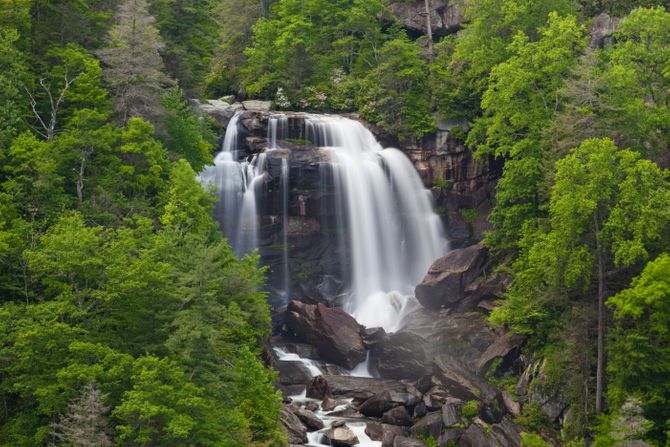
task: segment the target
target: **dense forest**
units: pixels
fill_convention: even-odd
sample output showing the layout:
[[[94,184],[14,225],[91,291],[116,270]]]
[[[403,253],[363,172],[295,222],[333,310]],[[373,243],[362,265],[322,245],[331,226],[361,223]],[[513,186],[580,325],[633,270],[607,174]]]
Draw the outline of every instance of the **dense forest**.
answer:
[[[515,279],[489,320],[526,336],[525,355],[544,360],[552,386],[562,389],[573,410],[560,435],[566,445],[613,446],[632,438],[660,446],[670,443],[670,172],[670,34],[670,14],[662,1],[581,0],[463,0],[464,24],[454,34],[425,36],[408,33],[379,0],[0,0],[0,444],[7,446],[197,446],[286,445],[286,436],[278,420],[283,401],[262,354],[272,330],[263,286],[266,274],[255,255],[236,258],[212,216],[214,198],[195,177],[212,159],[218,139],[213,122],[192,112],[187,99],[228,96],[272,100],[276,109],[337,113],[354,112],[399,141],[417,141],[436,130],[440,118],[459,121],[452,134],[480,157],[504,160],[485,244],[497,258],[497,268]],[[594,46],[589,31],[593,18],[602,12],[621,19],[611,39]],[[531,432],[540,432],[545,421],[530,405],[519,420]],[[525,445],[545,445],[541,439],[528,436]]]

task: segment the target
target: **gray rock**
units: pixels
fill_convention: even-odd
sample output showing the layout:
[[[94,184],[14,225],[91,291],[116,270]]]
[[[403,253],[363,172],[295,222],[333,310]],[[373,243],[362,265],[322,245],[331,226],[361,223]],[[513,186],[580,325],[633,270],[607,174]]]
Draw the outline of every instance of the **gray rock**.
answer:
[[[258,111],[265,112],[270,111],[272,106],[272,102],[270,101],[251,100],[247,100],[242,102],[242,104],[246,110]]]
[[[438,438],[441,433],[443,426],[441,412],[435,412],[429,413],[410,428],[410,432],[416,435],[425,436],[431,436],[436,439]]]
[[[279,418],[280,422],[286,429],[288,433],[288,442],[292,444],[304,444],[307,440],[307,428],[296,415],[291,412],[288,406],[284,406],[280,413]]]
[[[336,447],[348,447],[353,446],[359,443],[359,440],[356,436],[346,425],[340,426],[336,426],[333,423],[333,427],[325,432],[324,435],[329,441],[331,446]]]
[[[390,393],[387,390],[371,397],[361,404],[358,409],[364,415],[372,417],[381,417],[384,413],[400,404],[392,401]]]
[[[411,421],[410,416],[405,406],[399,406],[389,410],[382,415],[381,421],[386,424],[400,426],[407,426],[411,425]]]
[[[286,322],[290,331],[299,339],[317,347],[323,359],[345,367],[351,369],[366,359],[366,352],[360,333],[360,328],[355,319],[341,309],[337,308],[329,308],[322,304],[310,305],[293,300],[288,305]]]
[[[331,395],[331,391],[328,382],[324,376],[320,375],[313,378],[308,384],[306,390],[306,397],[310,398],[315,399],[323,400]]]
[[[410,438],[402,436],[395,436],[393,443],[393,447],[428,447],[425,443],[415,438]]]
[[[396,396],[400,396],[407,395],[407,385],[399,381],[387,379],[360,377],[333,375],[320,376],[323,383],[327,384],[329,391],[333,397],[346,398],[353,398],[359,401],[364,401],[375,395],[381,394],[386,391],[395,393],[390,395],[391,400]]]
[[[445,404],[442,408],[441,413],[442,417],[442,421],[445,427],[451,427],[462,422],[460,415],[459,409],[455,405],[451,404]]]
[[[454,445],[459,440],[463,433],[462,429],[455,428],[453,429],[448,429],[442,433],[438,439],[437,438],[438,447],[450,447]]]
[[[424,279],[415,289],[415,295],[418,301],[425,307],[433,309],[438,309],[442,307],[456,307],[460,301],[466,297],[466,287],[480,275],[487,257],[486,249],[481,243],[465,248],[453,250],[433,263]]]
[[[316,431],[324,428],[324,424],[322,420],[317,417],[313,412],[305,408],[298,407],[294,405],[290,405],[288,409],[299,418],[302,423],[307,427],[308,431]]]

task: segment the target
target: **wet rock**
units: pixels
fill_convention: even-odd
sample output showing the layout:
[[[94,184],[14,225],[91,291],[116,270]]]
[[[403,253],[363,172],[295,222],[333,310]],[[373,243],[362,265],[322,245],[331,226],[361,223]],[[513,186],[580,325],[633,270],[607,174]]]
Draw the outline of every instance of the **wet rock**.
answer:
[[[386,391],[407,394],[407,385],[399,381],[386,379],[348,376],[326,375],[321,378],[327,385],[331,395],[335,397],[354,398],[361,402]]]
[[[381,421],[386,424],[401,426],[407,426],[411,425],[411,421],[410,416],[405,406],[399,406],[386,411],[382,416]]]
[[[366,359],[366,352],[360,333],[360,328],[355,319],[341,309],[337,308],[329,308],[322,304],[312,305],[304,304],[294,300],[289,303],[287,310],[287,325],[290,331],[299,339],[317,347],[323,359],[351,369]]]
[[[315,402],[307,402],[305,405],[305,409],[306,409],[313,412],[318,410],[319,409],[319,405]]]
[[[466,295],[465,288],[481,274],[487,255],[485,247],[481,243],[469,247],[450,251],[447,255],[437,260],[430,268],[423,280],[415,289],[416,298],[425,308],[438,309],[442,307],[455,307]]]
[[[328,383],[324,376],[320,375],[313,378],[308,384],[306,388],[306,397],[310,398],[315,399],[323,400],[331,395],[331,391]]]
[[[428,447],[425,443],[415,438],[410,438],[402,436],[396,436],[393,441],[393,447]]]
[[[345,400],[340,400],[332,399],[326,395],[323,399],[322,404],[321,402],[321,407],[323,411],[331,411],[335,409],[337,407],[349,403]]]
[[[316,431],[324,428],[324,424],[322,420],[316,416],[313,412],[305,408],[302,408],[291,404],[288,408],[292,413],[298,417],[303,424],[307,427],[308,431]]]
[[[279,383],[283,385],[305,385],[310,379],[311,375],[301,362],[285,361],[276,360],[273,363],[273,368],[279,372]]]
[[[288,442],[292,444],[304,444],[307,440],[307,428],[297,416],[291,412],[288,406],[284,406],[279,415],[280,422],[286,429],[288,433]]]
[[[361,333],[365,347],[369,349],[382,342],[387,336],[387,335],[384,329],[380,327],[375,328],[365,328]]]
[[[333,423],[333,427],[325,432],[324,435],[329,441],[331,446],[336,447],[348,447],[353,446],[359,443],[359,441],[355,434],[345,425],[337,426]]]
[[[487,435],[482,427],[477,424],[471,424],[463,434],[459,441],[459,447],[497,447],[493,440]]]
[[[410,432],[419,436],[430,436],[436,439],[439,437],[443,427],[442,416],[440,412],[433,412],[427,414],[411,427]]]
[[[354,407],[348,406],[341,410],[331,412],[327,413],[328,416],[346,418],[350,419],[353,418],[363,418],[366,417],[355,409]]]

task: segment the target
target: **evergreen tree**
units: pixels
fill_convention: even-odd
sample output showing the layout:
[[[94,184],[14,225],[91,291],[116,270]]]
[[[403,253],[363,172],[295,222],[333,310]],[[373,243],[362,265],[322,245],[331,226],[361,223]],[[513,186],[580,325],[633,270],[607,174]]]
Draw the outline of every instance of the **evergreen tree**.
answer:
[[[113,443],[109,435],[111,424],[107,417],[110,408],[104,404],[102,395],[94,383],[89,383],[82,390],[79,398],[70,403],[68,413],[62,417],[54,426],[54,437],[58,438],[63,445],[75,447],[111,447]]]

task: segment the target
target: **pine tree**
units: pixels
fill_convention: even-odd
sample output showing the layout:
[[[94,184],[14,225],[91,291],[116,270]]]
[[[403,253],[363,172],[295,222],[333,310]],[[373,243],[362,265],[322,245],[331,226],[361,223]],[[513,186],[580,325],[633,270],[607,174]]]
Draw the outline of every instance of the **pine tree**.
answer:
[[[105,66],[103,74],[113,93],[114,101],[113,108],[124,124],[132,117],[141,117],[150,121],[155,125],[162,114],[162,107],[160,101],[162,90],[174,82],[164,73],[163,62],[159,53],[164,44],[154,24],[155,18],[148,13],[148,4],[146,0],[125,0],[119,7],[116,17],[117,24],[110,30],[108,38],[109,46],[97,52]]]
[[[113,443],[109,435],[110,424],[106,416],[110,409],[104,404],[102,395],[94,383],[89,383],[83,389],[80,396],[69,404],[69,412],[60,419],[54,426],[53,435],[65,445],[76,447],[111,447]]]

